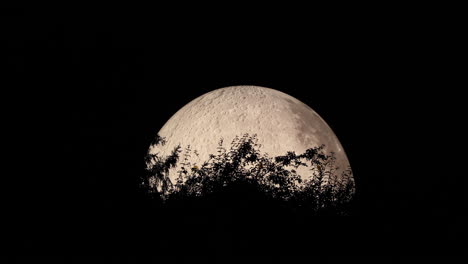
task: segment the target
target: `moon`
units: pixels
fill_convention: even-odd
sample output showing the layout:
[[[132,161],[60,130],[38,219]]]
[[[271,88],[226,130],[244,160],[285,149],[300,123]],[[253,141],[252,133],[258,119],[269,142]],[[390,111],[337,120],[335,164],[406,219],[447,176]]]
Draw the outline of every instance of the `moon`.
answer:
[[[280,91],[268,88],[256,86],[232,86],[211,91],[196,98],[176,112],[165,124],[157,134],[166,139],[166,145],[150,146],[149,153],[167,157],[177,145],[181,146],[183,151],[188,145],[193,150],[197,151],[199,155],[191,155],[188,161],[193,165],[199,165],[208,160],[210,154],[216,154],[219,141],[223,137],[225,147],[230,148],[229,143],[237,136],[241,136],[246,133],[251,135],[256,134],[262,151],[272,157],[284,155],[289,151],[294,151],[299,155],[307,149],[325,144],[325,153],[335,152],[337,172],[350,168],[349,161],[345,152],[337,137],[325,121],[311,108],[297,99]],[[174,184],[181,166],[181,157],[177,166],[169,171],[169,178]],[[298,174],[304,178],[307,174],[306,167],[298,169]]]

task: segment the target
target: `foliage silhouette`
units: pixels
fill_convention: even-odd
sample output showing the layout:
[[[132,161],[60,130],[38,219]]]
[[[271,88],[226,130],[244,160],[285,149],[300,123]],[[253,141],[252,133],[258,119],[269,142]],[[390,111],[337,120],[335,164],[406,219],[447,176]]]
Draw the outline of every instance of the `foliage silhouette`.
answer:
[[[174,184],[169,178],[169,170],[176,167],[182,152],[181,146],[176,146],[169,156],[161,157],[156,154],[150,154],[146,155],[147,174],[142,178],[141,185],[149,193],[162,199],[165,203],[170,204],[176,201],[187,201],[214,199],[231,195],[236,196],[235,200],[247,195],[254,195],[256,200],[262,200],[285,205],[289,207],[308,211],[318,215],[327,214],[348,214],[354,191],[354,183],[350,167],[339,174],[335,163],[336,159],[333,153],[328,154],[324,153],[324,145],[307,149],[302,155],[291,151],[282,156],[272,157],[261,153],[256,135],[244,134],[233,139],[228,150],[223,145],[223,138],[219,141],[216,155],[210,154],[209,159],[200,166],[190,163],[189,159],[192,154],[199,155],[196,151],[187,146],[182,156],[181,166]],[[299,167],[307,167],[310,174],[305,177],[300,176],[297,171]],[[152,144],[154,146],[166,144],[165,139],[158,135]]]

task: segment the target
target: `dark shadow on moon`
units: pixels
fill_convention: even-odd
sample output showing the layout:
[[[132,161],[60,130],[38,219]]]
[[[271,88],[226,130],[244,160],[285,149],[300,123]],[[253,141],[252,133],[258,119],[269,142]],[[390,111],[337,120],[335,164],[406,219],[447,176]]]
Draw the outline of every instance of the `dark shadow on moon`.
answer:
[[[325,150],[328,152],[332,152],[336,154],[338,166],[341,168],[345,168],[349,166],[349,162],[339,143],[336,141],[336,136],[332,130],[318,114],[305,104],[299,101],[296,102],[288,98],[284,98],[288,102],[288,106],[294,117],[297,125],[297,132],[295,135],[302,144],[308,148],[317,146],[318,138],[321,138],[320,142],[325,145]],[[312,111],[313,115],[310,115]]]

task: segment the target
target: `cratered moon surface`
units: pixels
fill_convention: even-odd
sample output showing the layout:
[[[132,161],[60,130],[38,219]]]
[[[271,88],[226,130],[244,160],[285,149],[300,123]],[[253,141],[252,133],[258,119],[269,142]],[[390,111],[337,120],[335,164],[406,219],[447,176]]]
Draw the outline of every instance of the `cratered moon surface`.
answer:
[[[324,144],[326,153],[334,152],[339,172],[347,169],[350,165],[344,150],[338,139],[332,130],[318,114],[308,106],[295,98],[277,90],[256,86],[233,86],[215,90],[202,95],[190,102],[173,115],[165,124],[157,134],[166,139],[166,144],[150,147],[149,153],[167,157],[178,144],[182,147],[182,155],[187,146],[197,151],[198,155],[190,155],[189,162],[193,165],[200,165],[209,159],[209,154],[216,154],[219,141],[222,137],[225,142],[224,146],[228,148],[231,141],[237,136],[241,136],[246,133],[251,135],[256,134],[263,153],[268,153],[269,157],[284,155],[289,151],[294,151],[298,154],[302,154],[306,149]],[[174,184],[181,166],[179,158],[179,164],[169,171],[169,178]],[[297,171],[303,178],[308,176],[306,167]]]

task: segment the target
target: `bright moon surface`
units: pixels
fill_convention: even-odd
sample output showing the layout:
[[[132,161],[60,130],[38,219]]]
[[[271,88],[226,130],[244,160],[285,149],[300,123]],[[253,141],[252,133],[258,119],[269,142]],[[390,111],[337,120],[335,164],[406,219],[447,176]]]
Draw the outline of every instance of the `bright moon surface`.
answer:
[[[332,130],[318,114],[308,106],[295,98],[277,90],[256,86],[233,86],[215,90],[202,95],[190,102],[173,115],[160,130],[158,134],[168,142],[163,146],[150,147],[149,153],[167,157],[179,143],[182,148],[179,158],[178,165],[169,171],[169,177],[174,184],[184,156],[185,148],[190,145],[192,152],[189,160],[192,166],[199,166],[209,159],[209,154],[217,155],[217,149],[220,138],[224,139],[223,147],[230,149],[230,144],[236,135],[240,137],[246,133],[250,135],[257,134],[258,142],[261,146],[260,153],[268,153],[269,157],[284,155],[289,151],[294,151],[298,154],[302,154],[307,149],[324,144],[326,155],[334,151],[339,174],[349,166],[349,161],[338,139]],[[306,167],[299,168],[298,173],[305,178],[307,171]],[[198,152],[199,156],[193,155],[193,150]]]

